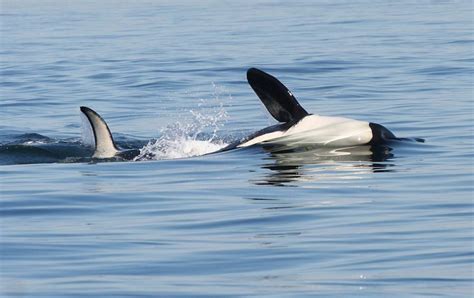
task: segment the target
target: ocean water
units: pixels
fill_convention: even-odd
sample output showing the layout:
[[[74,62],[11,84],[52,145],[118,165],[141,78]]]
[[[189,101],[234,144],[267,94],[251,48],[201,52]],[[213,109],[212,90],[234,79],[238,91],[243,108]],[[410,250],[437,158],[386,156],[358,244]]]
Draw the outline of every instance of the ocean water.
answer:
[[[0,2],[0,294],[4,297],[208,297],[212,296],[345,297],[473,297],[474,98],[473,91],[474,40],[473,1],[146,1],[113,1],[5,0]],[[275,123],[246,82],[245,73],[249,67],[258,67],[281,79],[307,111],[326,116],[342,116],[383,124],[400,137],[423,138],[426,142],[399,142],[379,148],[313,148],[279,153],[259,146],[206,155],[261,128]],[[90,149],[83,144],[79,106],[90,106],[107,120],[120,147],[142,149],[139,161],[90,160]]]

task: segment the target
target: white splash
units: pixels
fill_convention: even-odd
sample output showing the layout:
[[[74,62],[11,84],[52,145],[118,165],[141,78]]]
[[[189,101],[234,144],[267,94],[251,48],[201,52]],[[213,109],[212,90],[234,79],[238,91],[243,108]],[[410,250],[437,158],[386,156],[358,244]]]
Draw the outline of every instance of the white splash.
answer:
[[[140,160],[149,160],[172,159],[182,158],[202,155],[220,150],[228,144],[221,142],[213,142],[209,140],[198,140],[185,136],[181,136],[181,137],[174,139],[161,138],[150,142],[140,150],[140,154],[134,158],[135,161]]]
[[[37,140],[29,140],[24,142],[23,141],[22,145],[42,145],[51,143],[51,141]]]
[[[218,151],[228,145],[224,141],[219,139],[217,133],[227,119],[227,114],[222,101],[219,96],[219,90],[217,86],[213,85],[214,89],[214,96],[213,101],[219,101],[218,106],[213,108],[205,107],[207,101],[201,98],[198,106],[198,110],[188,110],[189,113],[179,117],[182,119],[160,131],[162,136],[158,139],[149,141],[147,145],[140,149],[140,154],[134,158],[135,161],[144,160],[150,160],[173,159],[198,156]]]

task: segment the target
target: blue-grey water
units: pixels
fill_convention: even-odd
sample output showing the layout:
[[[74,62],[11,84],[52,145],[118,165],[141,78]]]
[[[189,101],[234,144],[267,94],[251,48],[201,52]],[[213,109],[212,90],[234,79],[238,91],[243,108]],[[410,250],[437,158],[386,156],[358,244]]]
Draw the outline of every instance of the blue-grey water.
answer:
[[[474,37],[472,1],[143,1],[61,1],[5,0],[0,3],[1,15],[0,80],[0,293],[2,297],[147,296],[156,297],[255,296],[468,297],[474,295],[473,238],[474,155],[473,94]],[[400,142],[381,148],[310,148],[293,152],[272,152],[258,146],[214,154],[201,155],[274,123],[244,78],[248,67],[259,67],[284,81],[308,112],[329,116],[343,116],[383,124],[400,137],[424,138],[426,143]],[[120,146],[143,149],[141,161],[103,162],[87,159],[91,151],[82,144],[79,109],[83,105],[95,109],[106,119]]]

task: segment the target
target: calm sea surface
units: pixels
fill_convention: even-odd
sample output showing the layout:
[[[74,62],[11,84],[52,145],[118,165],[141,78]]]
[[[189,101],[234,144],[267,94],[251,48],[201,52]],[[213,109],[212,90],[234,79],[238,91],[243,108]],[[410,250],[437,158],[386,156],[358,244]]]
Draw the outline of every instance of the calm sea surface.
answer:
[[[29,297],[244,296],[400,297],[413,296],[469,297],[473,295],[474,108],[473,84],[474,54],[473,2],[465,1],[63,1],[0,1],[0,295]],[[425,138],[425,143],[401,142],[382,148],[309,148],[295,152],[274,152],[258,147],[204,155],[274,122],[246,82],[245,73],[248,67],[258,67],[281,79],[309,112],[330,116],[342,116],[384,124],[399,137]],[[81,143],[80,105],[92,107],[106,119],[120,147],[142,149],[141,161],[101,162],[89,160],[90,150]]]

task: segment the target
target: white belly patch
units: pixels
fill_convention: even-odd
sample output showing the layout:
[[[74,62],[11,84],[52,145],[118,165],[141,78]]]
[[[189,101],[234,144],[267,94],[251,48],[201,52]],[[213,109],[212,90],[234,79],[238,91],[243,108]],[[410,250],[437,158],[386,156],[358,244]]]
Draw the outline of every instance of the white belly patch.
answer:
[[[273,144],[297,146],[309,145],[332,146],[350,146],[368,144],[372,138],[372,131],[368,122],[339,117],[329,117],[314,115],[310,115],[305,117],[286,131],[277,131],[261,135],[257,137],[239,145],[238,147],[246,147],[257,143],[268,144]]]

